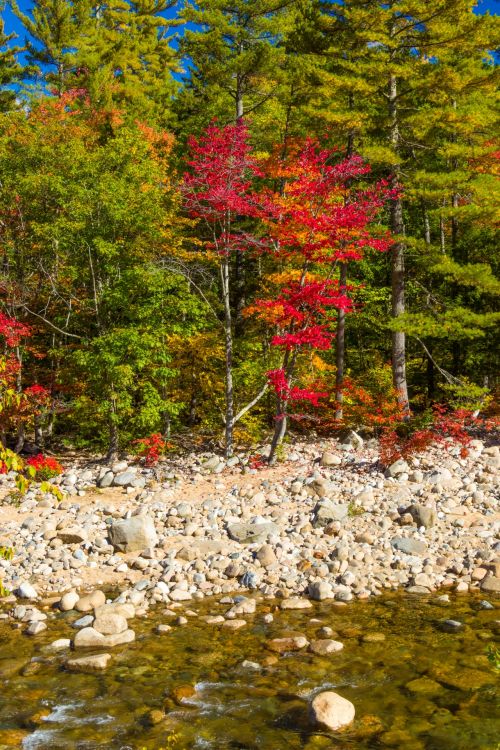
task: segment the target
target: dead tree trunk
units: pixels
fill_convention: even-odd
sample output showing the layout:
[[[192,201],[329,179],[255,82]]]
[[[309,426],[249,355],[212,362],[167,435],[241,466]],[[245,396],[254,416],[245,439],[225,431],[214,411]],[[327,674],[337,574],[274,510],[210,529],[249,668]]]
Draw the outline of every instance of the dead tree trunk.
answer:
[[[391,203],[390,219],[392,233],[397,236],[392,248],[391,259],[392,263],[391,274],[391,280],[392,316],[396,323],[398,318],[405,313],[405,246],[402,238],[404,234],[403,207],[402,200],[399,195]],[[409,404],[406,374],[406,339],[404,331],[395,329],[392,333],[392,369],[394,386],[397,392],[398,401],[405,418],[409,418]],[[399,155],[400,137],[398,119],[397,88],[397,80],[395,75],[391,74],[389,78],[388,97],[390,124],[390,141],[396,156],[395,163],[392,167],[391,187],[397,192],[400,188],[400,182],[401,170],[399,162]]]

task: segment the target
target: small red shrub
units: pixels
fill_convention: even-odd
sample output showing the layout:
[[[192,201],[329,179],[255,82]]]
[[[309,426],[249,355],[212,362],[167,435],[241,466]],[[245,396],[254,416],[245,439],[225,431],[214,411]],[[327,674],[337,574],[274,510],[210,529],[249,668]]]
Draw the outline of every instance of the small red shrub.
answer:
[[[160,433],[154,433],[147,437],[136,440],[133,444],[137,446],[137,458],[143,458],[147,467],[152,467],[157,463],[160,457],[164,452],[167,446],[166,442],[162,437]]]
[[[55,458],[46,456],[41,453],[28,459],[26,463],[27,466],[35,469],[35,479],[42,481],[47,480],[59,475],[63,472],[63,468],[59,462]]]

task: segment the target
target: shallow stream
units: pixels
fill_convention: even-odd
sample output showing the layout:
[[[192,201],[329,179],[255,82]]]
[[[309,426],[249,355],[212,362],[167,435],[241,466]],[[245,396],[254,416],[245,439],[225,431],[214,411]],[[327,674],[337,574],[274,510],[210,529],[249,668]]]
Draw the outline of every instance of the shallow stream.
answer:
[[[113,650],[113,658],[105,672],[97,674],[72,673],[63,669],[70,652],[52,654],[46,647],[58,637],[71,637],[75,632],[70,626],[77,613],[58,614],[43,634],[30,638],[7,622],[0,623],[0,749],[16,747],[26,750],[145,750],[377,750],[390,747],[402,750],[500,750],[499,674],[486,656],[489,644],[498,643],[500,603],[492,599],[493,609],[482,608],[481,597],[458,597],[447,604],[440,603],[437,595],[426,598],[397,595],[340,607],[317,603],[313,609],[277,612],[272,623],[264,624],[262,614],[275,611],[277,603],[262,601],[246,626],[235,633],[190,616],[188,625],[176,627],[161,636],[154,633],[155,624],[169,621],[160,610],[131,623],[137,634],[136,642]],[[318,689],[333,689],[354,703],[357,716],[352,726],[336,735],[310,727],[307,717],[307,698]],[[345,649],[327,656],[318,656],[303,650],[274,658],[265,641],[291,632],[315,639],[321,626],[330,626]],[[229,606],[207,601],[194,607],[199,614],[222,614]],[[465,627],[454,633],[443,632],[442,620],[449,618],[462,622]],[[244,659],[262,667],[241,666]]]

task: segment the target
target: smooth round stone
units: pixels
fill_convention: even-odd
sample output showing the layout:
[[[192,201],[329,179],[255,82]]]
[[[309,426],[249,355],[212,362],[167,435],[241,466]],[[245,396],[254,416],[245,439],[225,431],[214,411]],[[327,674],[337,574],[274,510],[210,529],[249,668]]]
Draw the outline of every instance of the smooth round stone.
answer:
[[[64,594],[59,603],[59,608],[63,611],[69,611],[74,609],[76,604],[80,598],[77,592],[71,591]]]
[[[101,590],[96,590],[91,593],[80,598],[78,600],[75,604],[75,609],[80,612],[88,612],[92,610],[105,604],[106,600],[105,594]]]
[[[311,718],[314,722],[331,730],[336,731],[352,723],[355,716],[355,708],[352,703],[338,694],[332,691],[324,691],[317,694],[311,701],[309,709]]]

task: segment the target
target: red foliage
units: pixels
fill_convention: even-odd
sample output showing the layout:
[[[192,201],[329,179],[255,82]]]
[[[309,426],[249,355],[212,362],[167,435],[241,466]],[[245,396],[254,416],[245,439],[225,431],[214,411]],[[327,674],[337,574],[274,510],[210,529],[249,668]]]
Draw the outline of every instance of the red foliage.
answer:
[[[385,429],[380,436],[380,461],[386,467],[400,458],[407,458],[412,455],[421,453],[432,445],[442,444],[447,440],[461,446],[461,456],[465,457],[468,453],[468,446],[472,439],[471,432],[478,429],[486,431],[496,429],[498,425],[491,419],[477,419],[470,410],[462,409],[451,411],[445,406],[441,404],[435,404],[433,408],[434,415],[432,424],[429,428],[415,431],[407,438],[401,438],[394,429]]]
[[[307,401],[315,406],[319,406],[319,399],[329,396],[327,392],[317,392],[310,389],[302,389],[290,386],[283,369],[279,369],[267,372],[269,384],[273,387],[275,392],[282,401]]]
[[[255,470],[260,470],[264,468],[267,464],[263,461],[261,456],[257,455],[255,456],[250,456],[248,465],[250,469]]]
[[[17,429],[20,423],[28,423],[48,405],[51,397],[49,391],[43,386],[36,384],[21,389],[19,384],[22,374],[22,364],[23,358],[20,352],[21,346],[23,350],[28,349],[27,341],[32,335],[32,328],[0,312],[0,336],[5,340],[5,351],[0,357],[0,383],[2,394],[0,413],[0,427],[5,432]],[[28,350],[36,356],[32,349]]]
[[[146,467],[152,467],[157,463],[160,457],[164,452],[167,446],[167,442],[163,438],[160,433],[154,433],[147,437],[137,440],[133,443],[138,446],[138,451],[137,456],[140,458],[144,458]]]
[[[18,346],[22,339],[31,336],[31,327],[21,323],[15,319],[7,316],[3,313],[0,312],[0,336],[4,337],[7,346],[11,348]]]
[[[416,431],[409,437],[405,439],[401,439],[395,431],[390,429],[384,429],[379,440],[379,450],[381,463],[385,466],[389,466],[400,458],[407,458],[413,455],[421,453],[432,445],[438,443],[437,437],[433,430],[429,429]]]
[[[237,249],[243,249],[255,243],[255,239],[245,232],[235,232],[231,228],[231,220],[237,216],[255,217],[259,215],[260,208],[251,189],[251,179],[260,173],[255,160],[251,157],[246,126],[241,123],[220,128],[213,122],[199,138],[191,137],[188,142],[192,159],[188,163],[191,170],[183,176],[182,190],[185,208],[191,217],[202,219],[209,230],[213,247],[220,253],[226,254]]]
[[[41,453],[26,460],[27,466],[33,467],[36,472],[35,478],[39,480],[46,480],[59,475],[63,472],[63,468],[59,462],[53,457],[45,456]]]
[[[385,182],[380,182],[371,188],[354,188],[353,181],[365,177],[371,170],[359,156],[339,160],[335,151],[322,148],[318,142],[308,139],[289,160],[279,160],[275,176],[284,189],[278,192],[265,191],[262,198],[262,214],[270,240],[269,249],[281,259],[291,260],[299,271],[299,278],[287,284],[274,299],[257,300],[253,309],[270,311],[268,321],[277,326],[279,331],[271,338],[271,345],[284,350],[282,368],[268,372],[269,382],[278,397],[278,419],[285,415],[289,401],[306,401],[315,407],[327,393],[292,386],[298,353],[305,348],[329,351],[334,334],[330,327],[334,311],[351,311],[353,306],[346,287],[340,288],[336,280],[330,278],[332,266],[337,261],[359,260],[367,247],[385,252],[390,246],[390,235],[375,236],[370,226],[379,211],[392,195]]]
[[[298,254],[314,263],[331,263],[337,260],[360,260],[365,248],[371,247],[379,251],[389,250],[390,237],[387,233],[377,236],[368,228],[378,212],[395,192],[389,189],[386,181],[380,181],[370,188],[352,190],[351,183],[370,174],[370,168],[359,155],[340,160],[335,150],[322,148],[316,140],[308,139],[296,155],[287,161],[280,161],[276,176],[287,182],[284,194],[266,193],[265,198],[269,228],[272,238],[279,243],[280,256]]]

